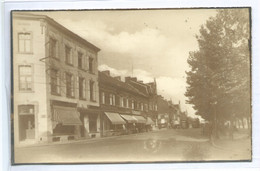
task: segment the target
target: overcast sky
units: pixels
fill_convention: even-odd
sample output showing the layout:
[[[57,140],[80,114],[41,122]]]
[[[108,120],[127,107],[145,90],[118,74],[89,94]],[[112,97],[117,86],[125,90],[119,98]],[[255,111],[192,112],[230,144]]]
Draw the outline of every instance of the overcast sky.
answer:
[[[47,15],[66,27],[95,45],[101,49],[99,56],[99,70],[105,70],[109,69],[114,76],[135,76],[139,79],[145,82],[149,82],[156,78],[158,89],[158,93],[162,95],[167,99],[172,99],[174,103],[181,101],[182,110],[187,110],[190,116],[194,116],[194,111],[190,104],[185,104],[186,78],[185,71],[190,70],[187,61],[189,52],[199,49],[198,47],[195,35],[199,33],[200,26],[205,23],[208,18],[216,14],[216,10],[212,9],[196,9],[182,10],[141,10],[97,11],[74,11],[52,12],[44,12],[43,14]]]

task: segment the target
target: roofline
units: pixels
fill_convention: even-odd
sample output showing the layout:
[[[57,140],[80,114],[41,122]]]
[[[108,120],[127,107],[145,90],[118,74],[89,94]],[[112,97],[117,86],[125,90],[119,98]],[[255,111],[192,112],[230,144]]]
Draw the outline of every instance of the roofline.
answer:
[[[145,87],[147,95],[148,94],[149,94],[147,87],[147,85],[142,83],[131,80],[130,81],[130,82],[138,84],[141,86]]]
[[[40,15],[29,13],[22,12],[20,13],[13,13],[16,12],[20,12],[18,11],[12,11],[12,17],[15,18],[19,18],[36,19],[34,20],[42,19],[46,20],[49,24],[51,24],[60,29],[64,32],[66,32],[71,36],[72,36],[76,39],[80,41],[84,44],[92,48],[96,52],[100,52],[98,51],[102,50],[93,44],[89,42],[75,33],[65,27],[53,19],[45,15]]]
[[[114,81],[123,83],[124,84],[128,84],[126,85],[130,87],[134,90],[127,89],[127,90],[132,92],[135,91],[133,92],[139,95],[143,96],[147,98],[148,96],[139,91],[139,90],[131,85],[126,83],[122,81],[120,81],[111,76],[106,75],[106,74],[101,71],[97,71],[100,73],[98,74],[102,74],[107,77],[108,77]],[[102,81],[99,81],[100,84]],[[112,85],[111,83],[110,85]],[[99,78],[100,80],[100,77]]]

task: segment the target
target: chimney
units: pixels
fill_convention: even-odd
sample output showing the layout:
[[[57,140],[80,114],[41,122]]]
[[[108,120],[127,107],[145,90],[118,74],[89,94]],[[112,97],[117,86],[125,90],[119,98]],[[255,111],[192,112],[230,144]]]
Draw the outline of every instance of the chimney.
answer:
[[[137,78],[136,77],[132,77],[131,80],[137,82]]]
[[[119,76],[114,77],[115,79],[121,81],[121,77]]]
[[[107,75],[110,76],[110,71],[108,70],[106,70],[104,71],[101,72]]]
[[[129,82],[131,79],[131,77],[125,77],[125,82]]]

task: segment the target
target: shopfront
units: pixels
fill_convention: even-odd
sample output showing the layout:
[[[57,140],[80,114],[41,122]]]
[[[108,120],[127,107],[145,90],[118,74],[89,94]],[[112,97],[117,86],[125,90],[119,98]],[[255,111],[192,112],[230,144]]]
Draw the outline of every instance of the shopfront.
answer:
[[[52,141],[66,141],[71,140],[78,139],[80,135],[79,134],[79,129],[82,124],[82,123],[79,117],[79,114],[76,108],[71,107],[59,106],[53,106],[53,115],[52,119],[53,125],[53,130]]]
[[[137,119],[132,116],[133,115],[120,114],[120,115],[126,122],[126,126],[127,134],[128,134],[136,133],[137,132],[136,127],[137,121],[138,123]]]
[[[100,137],[101,132],[100,125],[100,111],[95,109],[93,109],[79,108],[78,110],[80,114],[80,119],[83,124],[80,127],[80,135],[81,139],[90,138],[95,138]]]
[[[127,133],[126,125],[126,121],[117,113],[111,112],[104,112],[104,115],[102,123],[103,125],[103,136],[107,136],[122,135]]]
[[[145,127],[146,123],[146,119],[142,116],[134,115],[136,116],[132,116],[137,120],[136,126],[137,132],[145,132],[146,128]]]

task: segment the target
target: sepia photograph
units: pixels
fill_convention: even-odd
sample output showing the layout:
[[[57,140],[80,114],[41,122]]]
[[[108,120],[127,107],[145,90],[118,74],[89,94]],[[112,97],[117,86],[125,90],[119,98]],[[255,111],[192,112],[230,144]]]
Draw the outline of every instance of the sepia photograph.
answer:
[[[252,162],[251,63],[251,7],[241,7],[239,8],[190,8],[146,9],[115,9],[27,11],[14,10],[11,14],[11,39],[12,91],[11,133],[12,165],[31,164],[69,164],[112,163],[147,163],[166,162],[170,163],[189,162],[236,161]]]

